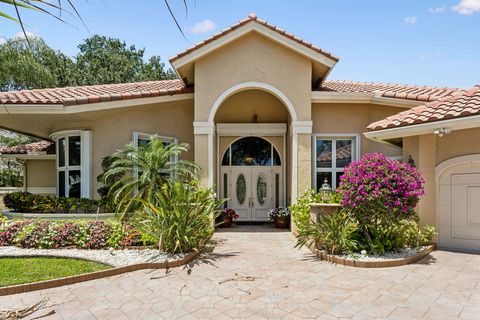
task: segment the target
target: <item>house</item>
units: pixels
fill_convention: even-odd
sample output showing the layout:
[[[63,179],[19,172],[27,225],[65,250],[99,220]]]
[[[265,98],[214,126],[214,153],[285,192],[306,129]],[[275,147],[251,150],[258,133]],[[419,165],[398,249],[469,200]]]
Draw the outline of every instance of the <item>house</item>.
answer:
[[[325,180],[335,189],[345,166],[365,153],[381,152],[392,158],[407,160],[410,156],[427,177],[427,195],[420,205],[421,222],[440,226],[440,246],[455,248],[480,249],[480,216],[474,184],[480,181],[480,166],[473,159],[480,159],[480,143],[476,137],[477,129],[466,129],[465,123],[475,126],[475,116],[470,117],[480,105],[478,96],[467,103],[470,91],[456,89],[330,80],[328,76],[339,60],[336,56],[251,14],[251,16],[169,59],[179,78],[175,80],[34,90],[1,93],[0,127],[49,140],[56,144],[55,156],[29,154],[25,159],[27,171],[27,190],[42,188],[54,191],[60,196],[97,197],[97,177],[101,172],[101,159],[132,141],[137,145],[157,133],[166,143],[183,142],[191,144],[191,150],[184,155],[185,159],[194,161],[202,167],[201,184],[215,188],[220,196],[230,198],[228,206],[237,210],[244,221],[264,221],[270,208],[290,204],[307,189],[320,186]],[[461,207],[460,220],[450,219],[458,213],[455,206]],[[36,171],[36,178],[29,178],[32,171]],[[437,224],[437,211],[442,218]]]

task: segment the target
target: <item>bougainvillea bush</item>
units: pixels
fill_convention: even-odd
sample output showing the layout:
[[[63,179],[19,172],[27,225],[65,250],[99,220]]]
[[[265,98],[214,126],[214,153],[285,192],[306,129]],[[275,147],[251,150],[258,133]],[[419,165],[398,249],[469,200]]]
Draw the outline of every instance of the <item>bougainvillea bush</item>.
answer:
[[[423,186],[425,182],[420,173],[417,169],[405,163],[387,158],[384,154],[378,153],[371,153],[363,156],[360,160],[353,162],[345,168],[344,174],[341,178],[339,190],[343,196],[342,205],[353,212],[361,223],[367,223],[379,217],[400,219],[412,217],[415,213],[414,210],[420,198],[424,193]]]
[[[22,220],[20,221],[10,221],[0,224],[0,246],[9,246],[13,245],[25,248],[39,248],[50,249],[74,247],[78,248],[87,249],[117,248],[135,245],[140,243],[140,237],[137,231],[131,226],[124,226],[120,223],[115,221],[53,221],[31,220]]]
[[[412,247],[424,245],[432,240],[435,234],[434,227],[426,226],[422,229],[418,224],[418,217],[414,210],[421,196],[425,193],[424,186],[425,182],[420,173],[416,168],[406,163],[390,159],[380,153],[371,153],[363,156],[360,160],[353,162],[345,168],[344,174],[340,179],[339,191],[342,195],[342,206],[350,211],[358,222],[359,239],[360,247],[372,253],[380,254],[405,247]]]

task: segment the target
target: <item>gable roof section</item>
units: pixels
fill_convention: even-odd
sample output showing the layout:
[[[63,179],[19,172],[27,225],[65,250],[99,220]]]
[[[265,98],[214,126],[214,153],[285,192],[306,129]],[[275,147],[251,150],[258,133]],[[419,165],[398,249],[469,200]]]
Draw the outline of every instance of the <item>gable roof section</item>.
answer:
[[[154,81],[130,83],[83,86],[57,88],[26,90],[7,92],[0,92],[0,103],[5,105],[10,104],[36,104],[43,105],[47,104],[69,106],[121,100],[162,96],[193,92],[193,88],[188,88],[183,85],[180,80],[163,80],[159,81]]]
[[[250,22],[254,22],[260,25],[264,26],[277,33],[304,46],[325,56],[337,62],[339,61],[339,58],[324,50],[288,32],[264,20],[257,17],[255,13],[251,13],[248,17],[225,29],[181,52],[177,54],[169,59],[171,63],[172,63],[183,57],[228,34],[234,31]]]
[[[326,80],[316,91],[338,92],[349,93],[379,93],[382,97],[426,102],[438,100],[451,95],[462,90],[454,88],[446,88],[422,86],[404,85],[399,84],[359,82],[336,80]]]
[[[55,154],[55,144],[50,141],[43,140],[37,142],[11,147],[0,147],[0,154],[8,154],[10,155],[35,153],[40,152],[46,152],[46,154]]]
[[[192,85],[194,82],[194,63],[200,58],[227,44],[232,42],[253,31],[309,59],[314,63],[314,67],[312,71],[312,76],[315,80],[319,79],[324,80],[330,71],[339,60],[339,58],[308,42],[268,22],[257,17],[254,12],[246,18],[216,34],[198,43],[170,58],[170,61],[180,79],[187,85]]]
[[[376,131],[424,124],[437,122],[445,120],[457,119],[480,115],[480,84],[471,89],[458,91],[446,97],[440,99],[402,112],[371,124],[366,128],[370,131]]]

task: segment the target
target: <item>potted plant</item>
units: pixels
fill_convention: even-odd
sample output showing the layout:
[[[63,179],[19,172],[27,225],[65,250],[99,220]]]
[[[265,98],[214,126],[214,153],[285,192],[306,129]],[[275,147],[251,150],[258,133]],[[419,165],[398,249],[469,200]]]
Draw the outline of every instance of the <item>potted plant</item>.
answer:
[[[269,211],[269,215],[270,219],[274,221],[276,228],[285,229],[289,228],[290,226],[290,218],[291,214],[289,209],[285,207],[279,207]]]
[[[234,209],[226,208],[224,208],[218,218],[217,217],[218,226],[224,228],[230,228],[232,225],[234,220],[238,219],[239,215],[237,213]]]

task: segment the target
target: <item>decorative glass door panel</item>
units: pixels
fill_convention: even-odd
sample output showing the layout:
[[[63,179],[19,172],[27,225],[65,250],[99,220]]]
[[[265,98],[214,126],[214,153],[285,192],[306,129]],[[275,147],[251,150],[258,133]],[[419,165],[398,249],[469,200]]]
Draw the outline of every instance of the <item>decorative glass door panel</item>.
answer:
[[[236,210],[239,215],[239,220],[249,220],[251,215],[250,211],[251,203],[250,197],[251,191],[251,172],[250,168],[246,167],[237,167],[232,169],[230,175],[230,187],[226,189],[229,189],[230,206],[229,207]]]

